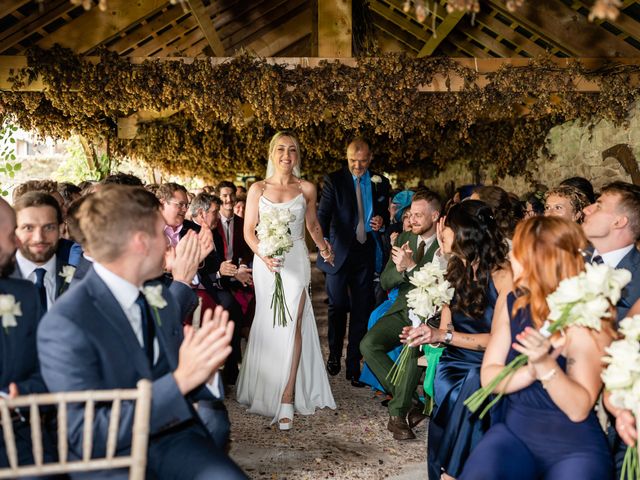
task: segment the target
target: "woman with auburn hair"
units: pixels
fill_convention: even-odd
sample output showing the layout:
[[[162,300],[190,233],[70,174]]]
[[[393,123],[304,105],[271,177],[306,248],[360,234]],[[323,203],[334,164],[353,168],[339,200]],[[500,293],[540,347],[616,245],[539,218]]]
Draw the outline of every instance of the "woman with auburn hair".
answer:
[[[579,274],[585,267],[581,252],[587,242],[581,228],[575,223],[557,217],[533,217],[518,225],[514,235],[511,261],[516,291],[499,297],[492,326],[492,332],[481,370],[481,381],[485,386],[512,360],[521,352],[529,357],[529,363],[515,372],[513,376],[499,384],[496,390],[505,393],[502,422],[492,426],[469,457],[460,479],[564,479],[601,480],[614,478],[610,451],[593,409],[602,386],[600,375],[602,368],[601,357],[615,335],[611,319],[602,319],[603,327],[600,332],[577,326],[570,326],[562,333],[546,338],[538,332],[550,312],[545,298],[556,289],[562,280]]]

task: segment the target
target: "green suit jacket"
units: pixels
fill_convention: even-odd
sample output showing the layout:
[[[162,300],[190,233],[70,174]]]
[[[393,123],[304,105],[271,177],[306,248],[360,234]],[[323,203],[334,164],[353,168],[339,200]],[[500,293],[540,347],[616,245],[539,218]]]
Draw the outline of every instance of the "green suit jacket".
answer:
[[[397,287],[399,290],[397,299],[385,314],[385,316],[399,312],[408,322],[408,312],[406,295],[411,289],[416,288],[410,282],[411,277],[427,263],[432,261],[434,254],[439,246],[436,239],[425,252],[423,257],[417,264],[411,272],[398,272],[392,258],[390,258],[380,278],[380,285],[385,290],[390,290]],[[395,245],[400,246],[408,241],[413,254],[414,262],[416,259],[418,236],[410,232],[402,232],[397,239]]]

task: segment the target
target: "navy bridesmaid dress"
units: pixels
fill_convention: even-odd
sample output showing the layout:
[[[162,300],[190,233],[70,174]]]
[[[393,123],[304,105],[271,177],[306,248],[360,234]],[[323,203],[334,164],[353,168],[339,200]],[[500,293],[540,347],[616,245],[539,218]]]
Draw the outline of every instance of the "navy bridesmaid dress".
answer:
[[[449,344],[444,350],[437,367],[434,382],[434,408],[429,425],[428,438],[428,467],[430,480],[439,480],[443,471],[454,478],[459,475],[471,451],[479,442],[485,432],[489,429],[491,421],[489,414],[480,420],[477,414],[472,414],[462,403],[480,387],[480,370],[484,352],[456,347]],[[493,314],[498,294],[492,281],[490,279],[486,302],[486,308],[482,317],[478,319],[469,317],[452,310],[452,320],[455,333],[482,334],[490,333]]]
[[[613,463],[605,436],[593,411],[582,422],[573,422],[554,403],[540,382],[536,381],[532,385],[504,397],[504,422],[492,426],[470,456],[458,480],[512,479],[531,480],[535,479],[556,480],[602,480],[613,479]],[[510,321],[512,339],[526,327],[532,325],[528,309],[520,309]],[[511,293],[508,298],[508,306],[510,314],[516,297]],[[561,356],[557,359],[559,367],[566,371],[566,359]],[[509,353],[507,363],[519,354],[512,349]]]

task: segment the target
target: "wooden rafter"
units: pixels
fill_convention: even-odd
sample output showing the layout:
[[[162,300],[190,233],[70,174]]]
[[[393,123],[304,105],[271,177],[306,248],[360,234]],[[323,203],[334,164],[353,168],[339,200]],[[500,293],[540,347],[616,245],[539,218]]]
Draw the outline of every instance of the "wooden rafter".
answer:
[[[6,29],[0,33],[0,48],[3,52],[9,49],[34,33],[37,32],[44,36],[48,34],[42,29],[76,7],[67,0],[58,0],[48,4],[47,11],[43,14],[37,11],[15,23],[14,25]]]
[[[133,24],[159,10],[168,2],[164,0],[149,0],[134,2],[127,0],[109,0],[109,10],[103,12],[97,8],[92,9],[64,25],[38,42],[39,47],[50,48],[56,43],[69,48],[78,53],[84,53],[119,34]]]
[[[626,34],[620,36],[623,38],[630,36],[640,40],[640,23],[634,20],[629,16],[625,14],[622,10],[632,3],[635,3],[630,0],[627,0],[623,5],[617,19],[610,23]],[[571,8],[576,11],[582,8],[589,9],[589,5],[582,1],[574,0],[572,3]],[[597,19],[593,22],[599,26],[603,23],[603,19]]]
[[[7,0],[2,2],[3,15],[11,14],[15,12],[19,8],[30,2],[30,0]]]
[[[247,49],[253,51],[260,56],[266,57],[271,56],[281,50],[305,37],[311,33],[311,21],[312,17],[310,9],[306,9],[300,14],[292,18],[279,27],[271,31],[259,39],[247,45]]]
[[[560,0],[546,0],[542,2],[526,2],[512,13],[508,11],[502,0],[487,0],[493,8],[499,11],[504,15],[515,20],[529,30],[536,33],[547,41],[560,47],[576,57],[593,55],[605,57],[632,57],[638,55],[638,51],[630,45],[604,29],[591,23],[583,15],[578,15]]]
[[[222,44],[221,40],[202,0],[188,0],[189,5],[194,16],[207,41],[215,56],[224,56],[225,52],[225,48]]]
[[[515,46],[515,53],[520,54],[524,51],[530,56],[534,57],[545,53],[545,49],[538,45],[532,40],[521,34],[515,31],[517,24],[513,22],[509,27],[495,17],[496,11],[494,10],[489,13],[482,13],[477,14],[475,20],[479,26],[488,28],[497,35],[496,42],[505,39]]]
[[[430,56],[447,36],[456,26],[463,17],[465,12],[458,10],[447,15],[442,22],[436,29],[434,33],[424,45],[416,57],[421,57]]]

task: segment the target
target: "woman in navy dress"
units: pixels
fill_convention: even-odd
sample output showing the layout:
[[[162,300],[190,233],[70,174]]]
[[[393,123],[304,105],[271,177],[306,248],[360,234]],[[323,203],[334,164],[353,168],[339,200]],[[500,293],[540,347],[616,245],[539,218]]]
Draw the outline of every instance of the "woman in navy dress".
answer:
[[[614,331],[610,319],[603,319],[603,329],[599,332],[582,327],[571,327],[547,340],[538,331],[550,312],[545,298],[556,289],[561,280],[576,275],[585,269],[581,251],[586,245],[584,234],[577,224],[556,217],[533,217],[520,224],[515,231],[511,261],[517,295],[501,295],[496,306],[491,337],[482,365],[481,378],[485,385],[493,379],[507,363],[520,353],[528,355],[529,363],[516,372],[510,380],[499,385],[496,389],[505,393],[503,422],[492,426],[471,454],[460,477],[461,480],[492,479],[604,480],[613,478],[612,462],[606,440],[593,409],[602,386],[601,375],[603,350],[613,339]]]
[[[491,208],[483,202],[475,200],[467,200],[451,207],[439,229],[443,254],[450,255],[446,277],[456,290],[450,306],[443,308],[439,330],[425,324],[409,332],[408,338],[412,345],[440,342],[446,345],[436,369],[433,386],[434,404],[428,431],[428,464],[430,480],[454,478],[459,475],[470,452],[490,426],[490,418],[480,419],[468,411],[463,403],[468,396],[480,387],[480,372],[484,351],[489,340],[494,306],[499,293],[510,291],[512,287],[512,280],[507,258],[507,245],[501,232],[497,225]]]

